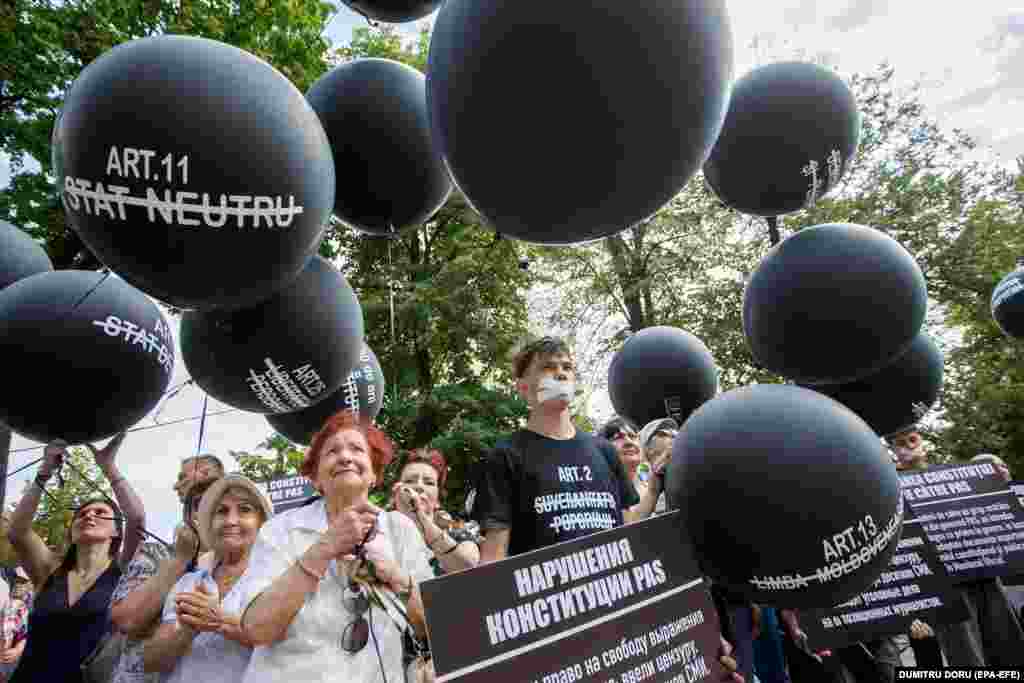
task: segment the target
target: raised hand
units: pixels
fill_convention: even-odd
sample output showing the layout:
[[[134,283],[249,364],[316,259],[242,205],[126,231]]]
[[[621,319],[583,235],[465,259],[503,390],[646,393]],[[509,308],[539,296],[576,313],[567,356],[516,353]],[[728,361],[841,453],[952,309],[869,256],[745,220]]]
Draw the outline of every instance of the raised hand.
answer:
[[[52,477],[55,471],[59,469],[66,454],[67,443],[62,440],[55,440],[47,445],[44,450],[44,460],[38,472],[38,476],[45,480],[47,480]]]
[[[103,449],[98,450],[91,444],[86,444],[92,454],[97,465],[102,471],[107,472],[114,463],[117,453],[126,436],[126,432],[121,432],[114,437]]]

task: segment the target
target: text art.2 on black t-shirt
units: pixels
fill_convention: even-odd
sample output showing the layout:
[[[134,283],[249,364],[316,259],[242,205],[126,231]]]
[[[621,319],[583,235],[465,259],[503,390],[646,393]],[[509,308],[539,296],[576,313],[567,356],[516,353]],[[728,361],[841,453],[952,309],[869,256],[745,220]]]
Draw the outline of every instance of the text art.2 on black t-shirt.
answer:
[[[581,432],[569,440],[552,439],[528,430],[521,430],[497,444],[484,460],[473,506],[473,517],[485,526],[490,521],[510,526],[509,557],[618,526],[623,523],[623,508],[634,506],[639,499],[633,484],[628,478],[611,443]]]

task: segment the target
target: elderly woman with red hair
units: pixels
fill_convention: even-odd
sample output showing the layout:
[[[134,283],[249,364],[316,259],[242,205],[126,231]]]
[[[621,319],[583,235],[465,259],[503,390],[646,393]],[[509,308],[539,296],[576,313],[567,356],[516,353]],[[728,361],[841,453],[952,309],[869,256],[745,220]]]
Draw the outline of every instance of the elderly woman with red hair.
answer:
[[[368,502],[369,490],[380,482],[384,469],[393,456],[392,443],[375,427],[345,412],[334,415],[314,437],[301,470],[323,495],[315,503],[283,513],[264,525],[254,546],[246,575],[241,580],[249,595],[255,595],[242,616],[242,628],[256,647],[243,680],[247,683],[269,683],[280,681],[367,683],[404,680],[402,630],[410,626],[420,639],[425,635],[422,606],[417,582],[433,577],[419,529],[408,517],[397,511],[385,512]]]
[[[453,522],[440,506],[440,501],[444,497],[447,474],[447,464],[443,455],[436,449],[416,449],[405,456],[401,464],[397,480],[392,488],[392,500],[394,507],[407,516],[416,524],[430,553],[430,562],[437,576],[474,567],[479,563],[479,544],[481,539],[464,527]]]

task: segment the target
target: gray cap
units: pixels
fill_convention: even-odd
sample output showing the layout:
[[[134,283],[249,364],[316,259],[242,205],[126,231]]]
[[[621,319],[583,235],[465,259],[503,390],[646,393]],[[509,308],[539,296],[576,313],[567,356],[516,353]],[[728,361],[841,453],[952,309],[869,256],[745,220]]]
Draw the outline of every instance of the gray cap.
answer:
[[[649,442],[656,432],[660,430],[666,430],[677,431],[679,427],[678,423],[672,418],[665,417],[653,420],[644,426],[639,435],[640,444],[642,448],[646,448]]]

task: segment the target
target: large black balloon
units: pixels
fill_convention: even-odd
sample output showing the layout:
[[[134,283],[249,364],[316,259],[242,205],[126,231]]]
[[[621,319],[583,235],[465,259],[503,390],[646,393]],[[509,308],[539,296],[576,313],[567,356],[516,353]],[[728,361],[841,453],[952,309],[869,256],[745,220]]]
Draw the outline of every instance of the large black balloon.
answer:
[[[327,138],[313,110],[289,80],[264,61],[235,47],[202,38],[167,35],[136,40],[115,47],[91,63],[71,85],[53,135],[53,161],[69,222],[96,257],[127,280],[154,297],[183,308],[204,310],[247,306],[267,298],[296,276],[316,249],[334,205],[334,166]]]
[[[916,424],[937,400],[942,386],[943,374],[943,355],[933,340],[923,332],[918,334],[906,351],[881,370],[855,382],[837,385],[816,385],[814,389],[840,402],[861,417],[879,435],[885,436],[900,432]]]
[[[715,395],[718,387],[717,372],[712,355],[700,339],[681,329],[665,326],[657,326],[644,329],[631,336],[613,358],[608,370],[608,385],[610,398],[615,411],[640,428],[652,420],[664,417],[673,417],[681,424],[696,408]]]
[[[666,484],[669,507],[682,509],[684,540],[692,543],[704,574],[752,602],[789,607],[828,607],[842,602],[867,589],[887,566],[900,538],[903,505],[897,473],[877,435],[861,419],[840,404],[809,389],[788,385],[757,385],[731,390],[702,405],[687,421],[675,439]]]
[[[0,221],[0,290],[13,283],[32,275],[53,270],[52,263],[44,249],[22,230],[4,221]]]
[[[357,297],[341,273],[322,257],[316,255],[293,282],[270,299],[252,308],[228,313],[212,312],[188,312],[183,315],[181,325],[181,346],[185,364],[195,382],[211,396],[233,407],[257,413],[283,413],[304,409],[328,398],[343,382],[358,361],[364,333],[363,315]]]
[[[878,230],[851,224],[827,224],[804,229],[790,236],[769,252],[747,282],[743,302],[743,323],[748,344],[756,361],[767,369],[798,382],[808,384],[835,384],[853,381],[881,369],[907,348],[921,329],[926,311],[927,295],[923,274],[912,256],[899,243]]]
[[[342,0],[352,9],[370,19],[390,23],[404,23],[414,21],[426,16],[432,12],[440,5],[442,0]]]
[[[267,415],[267,421],[274,429],[296,443],[309,445],[313,436],[331,416],[341,411],[348,410],[363,420],[373,422],[383,405],[385,378],[377,357],[369,347],[364,344],[359,363],[339,389],[330,396],[310,408],[291,413]]]
[[[612,235],[650,216],[677,193],[708,155],[723,121],[732,66],[731,30],[721,0],[679,0],[672,2],[642,3],[601,0],[448,0],[438,14],[430,46],[427,85],[432,130],[455,182],[471,204],[496,231],[531,243],[570,244]]]
[[[0,291],[0,371],[8,380],[6,391],[0,392],[0,420],[18,434],[42,443],[60,438],[72,443],[90,442],[106,438],[132,426],[156,406],[167,387],[174,369],[174,345],[169,327],[158,307],[144,294],[113,275],[87,271],[65,270],[35,274]]]
[[[786,62],[758,67],[737,81],[732,90],[728,113],[717,141],[704,167],[705,178],[716,194],[725,204],[741,212],[763,216],[775,216],[799,210],[815,202],[835,187],[856,151],[860,132],[860,118],[854,97],[848,86],[832,71],[813,64]]]
[[[412,67],[387,59],[359,59],[334,68],[313,84],[306,97],[318,115],[329,139],[335,163],[336,188],[334,213],[342,222],[359,231],[380,235],[390,235],[402,227],[423,223],[442,206],[450,193],[452,185],[439,153],[432,143],[427,112],[425,76]]]
[[[1018,268],[1006,276],[994,289],[991,299],[991,309],[994,320],[1005,334],[1016,339],[1024,339],[1024,262]]]

